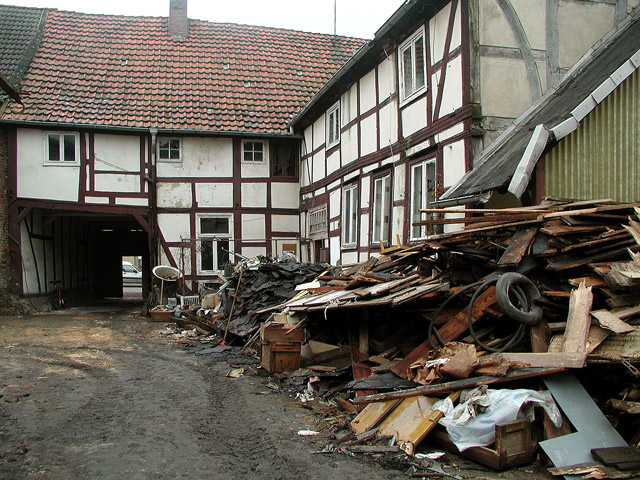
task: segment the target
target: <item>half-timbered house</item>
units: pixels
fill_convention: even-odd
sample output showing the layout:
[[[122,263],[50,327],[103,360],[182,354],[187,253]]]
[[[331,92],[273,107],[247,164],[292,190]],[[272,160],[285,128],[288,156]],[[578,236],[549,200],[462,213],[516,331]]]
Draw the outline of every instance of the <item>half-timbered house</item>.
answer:
[[[170,264],[183,271],[187,286],[195,290],[213,280],[234,254],[250,257],[259,254],[299,253],[299,139],[291,134],[287,122],[364,42],[357,39],[279,29],[188,20],[185,0],[172,0],[170,18],[93,15],[54,10],[46,10],[41,42],[19,87],[24,102],[7,101],[0,119],[8,135],[7,159],[9,171],[9,231],[14,291],[27,295],[51,291],[53,280],[62,280],[65,289],[78,289],[104,296],[122,296],[121,256],[142,256],[146,283],[155,264]]]
[[[580,56],[635,8],[638,1],[536,0],[414,0],[405,3],[377,32],[374,39],[345,64],[291,122],[295,132],[303,136],[301,176],[301,228],[308,245],[308,258],[347,263],[359,262],[379,252],[382,244],[406,243],[423,238],[430,232],[420,224],[422,213],[473,168],[475,156],[570,69]],[[444,230],[456,228],[455,218],[444,218]]]

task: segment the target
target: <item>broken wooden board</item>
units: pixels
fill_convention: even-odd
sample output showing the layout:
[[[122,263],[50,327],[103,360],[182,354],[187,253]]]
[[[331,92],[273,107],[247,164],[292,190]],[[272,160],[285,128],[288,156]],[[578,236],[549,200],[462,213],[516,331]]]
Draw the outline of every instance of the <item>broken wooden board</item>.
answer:
[[[605,479],[610,480],[635,479],[639,478],[637,472],[622,472],[614,468],[605,466],[598,462],[587,462],[579,464],[562,467],[557,467],[548,469],[549,473],[555,476],[565,476],[565,478],[577,479],[582,478]],[[580,477],[577,475],[583,475]]]
[[[410,389],[358,397],[353,399],[353,403],[358,404],[366,404],[372,402],[376,402],[406,398],[421,395],[433,395],[486,385],[509,382],[515,380],[531,378],[566,371],[561,368],[524,368],[526,369],[513,370],[503,377],[492,377],[486,376],[446,382],[418,387]]]
[[[376,427],[392,412],[395,407],[401,403],[401,400],[391,400],[379,402],[371,403],[368,405],[351,421],[350,426],[351,430],[358,435]]]
[[[532,242],[537,234],[539,227],[538,225],[529,225],[525,226],[519,227],[510,242],[507,248],[503,253],[498,262],[498,266],[517,266],[528,251]]]
[[[568,352],[581,353],[586,351],[586,343],[591,323],[591,318],[590,313],[593,300],[592,288],[581,284],[578,288],[573,290],[570,298],[569,311],[562,350],[564,352]]]
[[[591,250],[588,255],[582,254],[569,254],[559,255],[548,259],[548,269],[555,271],[561,271],[586,265],[592,263],[621,256],[627,253],[627,247],[636,243],[631,239],[618,242],[610,246]],[[638,246],[636,244],[633,248],[637,250]]]
[[[591,314],[598,322],[600,326],[617,334],[624,334],[634,331],[634,327],[621,320],[617,315],[607,310],[596,310],[591,312]]]
[[[612,332],[596,325],[592,325],[589,332],[585,345],[587,354],[591,354],[610,336]],[[557,353],[562,351],[562,346],[564,342],[564,335],[555,335],[551,340],[548,351],[550,353]]]
[[[415,448],[435,426],[443,415],[441,411],[432,409],[433,404],[440,399],[421,396],[404,399],[379,425],[379,435],[386,435],[393,436],[397,434],[397,439],[400,444],[410,444],[404,446],[403,450],[412,455]]]
[[[603,464],[607,466],[613,467],[621,471],[640,470],[640,450],[634,447],[615,447],[613,448],[595,448],[591,450],[592,455]]]
[[[586,362],[587,352],[577,353],[568,352],[554,353],[508,353],[506,352],[501,354],[505,360],[516,363],[524,363],[531,367],[579,368],[583,368]]]

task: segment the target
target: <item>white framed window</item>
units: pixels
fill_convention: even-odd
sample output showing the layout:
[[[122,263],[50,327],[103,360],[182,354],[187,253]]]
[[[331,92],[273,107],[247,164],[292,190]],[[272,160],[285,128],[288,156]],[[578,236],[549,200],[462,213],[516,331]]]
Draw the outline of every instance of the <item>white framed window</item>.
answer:
[[[387,242],[389,238],[390,217],[391,209],[391,180],[390,173],[381,177],[375,178],[373,182],[373,203],[372,226],[372,242],[376,243],[381,242]]]
[[[203,214],[197,216],[198,252],[198,269],[199,273],[217,273],[224,269],[225,264],[229,263],[233,229],[233,219],[232,215],[213,215]]]
[[[336,145],[340,142],[340,102],[338,102],[328,110],[326,114],[326,148],[332,147]]]
[[[410,187],[411,203],[411,212],[410,239],[418,239],[426,237],[428,233],[426,226],[412,224],[422,221],[423,217],[421,209],[428,208],[429,205],[436,200],[436,163],[435,158],[422,161],[411,166],[411,183]]]
[[[158,160],[166,162],[182,162],[181,145],[182,143],[180,138],[176,138],[160,137],[158,140]]]
[[[252,163],[265,163],[267,156],[267,148],[265,142],[261,141],[252,140],[242,141],[242,161]]]
[[[342,199],[342,247],[353,247],[357,246],[358,206],[357,196],[358,192],[357,185],[350,185],[343,188]]]
[[[418,95],[426,89],[426,69],[425,40],[424,27],[422,27],[400,46],[398,55],[399,59],[399,70],[401,103],[406,102]]]
[[[79,165],[80,161],[79,148],[79,133],[57,132],[46,132],[44,165]]]

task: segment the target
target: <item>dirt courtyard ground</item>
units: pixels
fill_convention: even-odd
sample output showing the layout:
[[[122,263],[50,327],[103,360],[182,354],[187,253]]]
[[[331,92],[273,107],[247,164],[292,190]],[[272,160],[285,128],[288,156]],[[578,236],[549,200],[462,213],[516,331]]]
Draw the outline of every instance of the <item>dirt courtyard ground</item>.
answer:
[[[373,460],[341,454],[316,454],[326,443],[327,438],[298,436],[298,430],[315,428],[314,417],[295,400],[266,389],[267,377],[249,373],[255,370],[255,361],[235,351],[199,357],[159,333],[164,325],[137,318],[139,304],[130,300],[25,317],[0,317],[0,478],[5,479],[254,479],[386,479],[409,478],[406,470],[386,468]],[[549,478],[534,467],[498,474],[468,465],[469,469],[452,468],[448,471],[464,479],[523,478]],[[236,379],[224,377],[230,367],[247,366],[248,374]]]

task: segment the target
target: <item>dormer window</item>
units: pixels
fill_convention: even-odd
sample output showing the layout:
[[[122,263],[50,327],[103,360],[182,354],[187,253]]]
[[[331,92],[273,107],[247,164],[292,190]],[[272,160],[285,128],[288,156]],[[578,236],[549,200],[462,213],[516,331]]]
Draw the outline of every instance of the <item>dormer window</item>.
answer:
[[[326,148],[330,148],[336,145],[340,142],[340,103],[338,102],[327,111],[326,118]]]
[[[421,28],[399,47],[399,66],[400,84],[401,102],[406,102],[418,95],[426,89],[426,72],[425,49],[425,41],[424,28]]]

